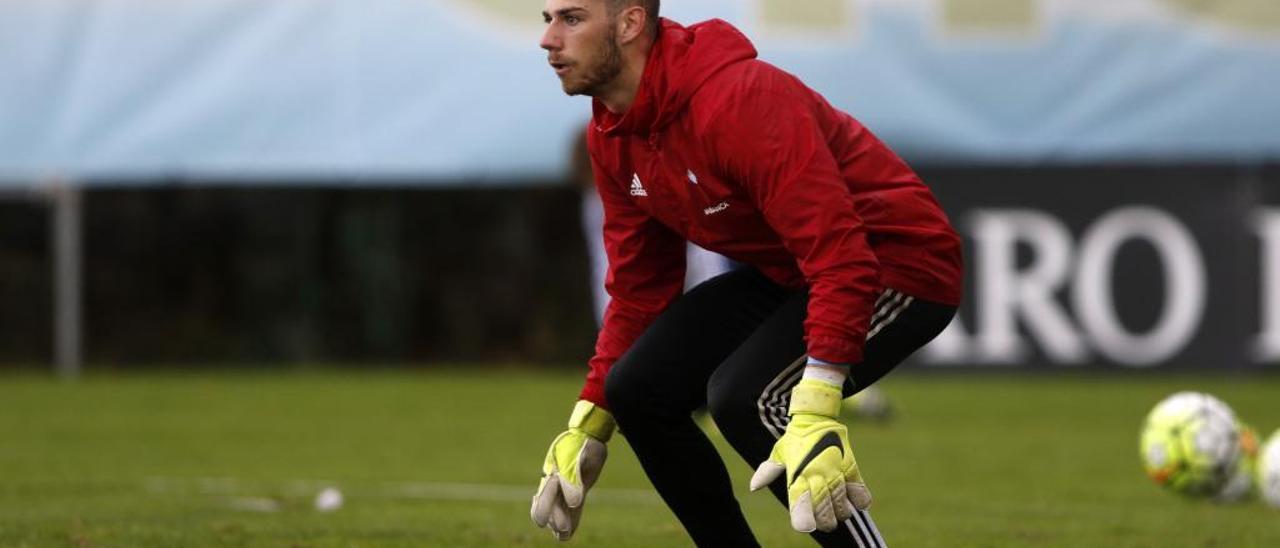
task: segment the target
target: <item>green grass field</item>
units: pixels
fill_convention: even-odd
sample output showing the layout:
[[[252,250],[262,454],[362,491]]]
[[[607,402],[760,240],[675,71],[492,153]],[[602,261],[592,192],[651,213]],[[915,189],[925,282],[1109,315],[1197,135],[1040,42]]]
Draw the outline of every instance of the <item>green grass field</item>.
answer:
[[[564,424],[580,382],[578,373],[486,368],[364,373],[326,371],[95,375],[71,384],[29,374],[0,376],[0,546],[152,547],[199,546],[402,546],[489,547],[558,545],[528,520],[528,504],[546,445]],[[902,373],[882,383],[900,413],[891,425],[852,424],[853,444],[876,499],[873,515],[890,544],[908,547],[1001,546],[1184,546],[1207,547],[1280,546],[1280,512],[1255,503],[1223,507],[1185,500],[1160,491],[1143,476],[1138,465],[1136,429],[1149,406],[1179,388],[1213,391],[1266,433],[1280,425],[1280,378],[927,376]],[[689,546],[682,529],[650,488],[623,438],[615,438],[603,478],[592,494],[575,546]],[[745,510],[764,546],[810,546],[807,537],[790,532],[784,509],[765,493],[746,493],[749,466],[726,452]],[[327,484],[342,488],[347,500],[339,511],[323,514],[311,508],[312,497]]]

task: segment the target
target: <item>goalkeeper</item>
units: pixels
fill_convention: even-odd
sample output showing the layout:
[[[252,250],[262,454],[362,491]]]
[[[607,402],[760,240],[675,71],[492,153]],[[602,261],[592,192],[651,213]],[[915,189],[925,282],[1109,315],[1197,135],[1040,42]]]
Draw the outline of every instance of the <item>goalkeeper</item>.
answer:
[[[604,238],[609,267],[606,286],[611,296],[586,380],[565,432],[555,438],[543,464],[543,478],[533,498],[532,519],[563,540],[574,534],[605,461],[606,445],[615,432],[625,435],[654,487],[699,546],[758,546],[735,498],[725,465],[690,413],[706,406],[728,442],[756,470],[750,488],[767,488],[789,508],[791,526],[825,546],[884,546],[884,541],[866,510],[873,499],[845,428],[837,421],[842,396],[865,389],[942,331],[954,315],[961,294],[961,241],[919,176],[862,125],[785,71],[756,59],[756,49],[738,30],[718,19],[686,27],[658,16],[658,0],[545,0],[543,47],[565,93],[594,98],[588,144],[597,186],[604,206]],[[686,240],[748,266],[709,280],[682,295]]]

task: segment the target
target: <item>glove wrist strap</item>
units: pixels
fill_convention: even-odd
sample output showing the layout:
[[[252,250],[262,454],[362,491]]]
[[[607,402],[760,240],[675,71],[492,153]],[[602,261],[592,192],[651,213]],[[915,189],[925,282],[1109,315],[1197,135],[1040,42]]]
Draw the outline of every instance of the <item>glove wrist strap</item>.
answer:
[[[791,390],[791,401],[789,409],[789,415],[804,414],[814,414],[832,418],[838,417],[841,408],[842,392],[839,388],[822,381],[811,379],[803,379]]]
[[[607,442],[615,429],[615,422],[611,414],[606,410],[589,401],[581,400],[576,403],[570,418],[568,427],[580,429],[592,437],[602,442]]]

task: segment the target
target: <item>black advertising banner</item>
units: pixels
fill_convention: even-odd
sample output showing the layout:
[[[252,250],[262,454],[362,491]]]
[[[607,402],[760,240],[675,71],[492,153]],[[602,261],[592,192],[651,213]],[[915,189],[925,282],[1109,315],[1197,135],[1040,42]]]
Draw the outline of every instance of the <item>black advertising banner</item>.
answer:
[[[1276,170],[1219,168],[1072,168],[924,170],[923,174],[965,239],[967,285],[962,313],[946,332],[922,352],[916,361],[932,367],[1014,367],[1065,368],[1090,365],[1138,369],[1280,367],[1280,179]]]

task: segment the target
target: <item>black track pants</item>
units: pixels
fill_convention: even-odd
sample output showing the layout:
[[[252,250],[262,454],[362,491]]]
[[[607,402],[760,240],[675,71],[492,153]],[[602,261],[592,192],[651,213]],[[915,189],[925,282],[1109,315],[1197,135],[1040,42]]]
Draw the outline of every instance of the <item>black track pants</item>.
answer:
[[[786,428],[790,391],[798,382],[806,362],[803,323],[806,314],[807,291],[783,289],[752,268],[743,268],[706,281],[679,299],[655,321],[611,369],[606,380],[606,396],[616,420],[655,488],[699,546],[758,546],[734,496],[727,471],[712,444],[691,418],[691,412],[706,406],[725,438],[753,468],[767,459],[774,443]],[[864,362],[852,365],[846,396],[870,385],[943,330],[956,312],[954,307],[921,300],[887,289],[877,304],[864,352]],[[861,512],[832,533],[811,534],[822,546],[883,546],[884,542],[868,514]],[[775,496],[786,505],[785,481],[781,478],[770,486]]]

